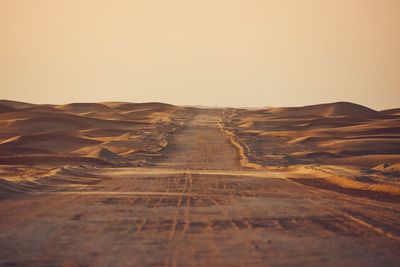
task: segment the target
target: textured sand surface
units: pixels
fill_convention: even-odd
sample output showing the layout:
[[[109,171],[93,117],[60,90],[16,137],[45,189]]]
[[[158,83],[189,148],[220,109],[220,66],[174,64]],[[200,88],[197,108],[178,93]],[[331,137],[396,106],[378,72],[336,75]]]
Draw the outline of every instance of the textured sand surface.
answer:
[[[2,158],[28,157],[27,165],[21,161],[16,165],[2,163],[0,186],[0,265],[7,266],[398,266],[400,246],[400,195],[398,189],[398,152],[393,152],[398,143],[384,143],[381,154],[365,153],[359,156],[370,157],[379,156],[375,166],[355,164],[353,155],[343,155],[332,150],[342,150],[347,146],[359,151],[366,145],[357,143],[360,138],[350,138],[356,143],[328,146],[329,142],[337,142],[331,128],[317,128],[301,125],[309,130],[289,130],[297,124],[286,120],[297,120],[260,111],[221,109],[190,109],[171,107],[175,112],[162,111],[163,122],[144,107],[132,111],[132,104],[105,103],[100,106],[50,106],[65,117],[66,110],[86,119],[92,110],[116,113],[115,105],[119,106],[118,113],[150,124],[152,128],[135,132],[136,128],[121,128],[119,117],[118,127],[111,127],[96,115],[96,128],[90,127],[72,130],[62,138],[56,134],[43,131],[53,129],[47,123],[40,134],[52,137],[47,139],[20,132],[15,136],[10,136],[11,131],[3,131],[3,147],[8,149]],[[396,141],[398,132],[383,132],[396,127],[397,115],[370,112],[374,118],[337,128],[338,121],[348,123],[349,117],[335,117],[335,131],[339,137],[347,138],[355,133]],[[131,131],[140,137],[127,140],[134,146],[146,145],[150,149],[145,157],[143,152],[126,154],[121,150],[113,150],[113,140],[121,141],[121,135],[132,135]],[[335,153],[347,164],[326,164],[308,153]],[[147,138],[139,134],[147,131],[164,137],[167,143],[160,149],[159,138]],[[21,107],[13,106],[0,116],[9,118],[17,116]],[[329,121],[338,112],[343,116],[343,110],[324,112],[317,110],[322,118]],[[316,143],[310,146],[307,152],[297,146],[309,138]],[[33,150],[39,161],[31,162],[33,155],[11,149]],[[73,141],[74,146],[56,144],[48,145],[47,141],[60,142]],[[378,151],[373,142],[367,151]],[[84,158],[94,161],[74,164]],[[49,151],[53,148],[52,154],[37,151],[42,149]],[[32,139],[35,145],[34,149],[29,146]]]

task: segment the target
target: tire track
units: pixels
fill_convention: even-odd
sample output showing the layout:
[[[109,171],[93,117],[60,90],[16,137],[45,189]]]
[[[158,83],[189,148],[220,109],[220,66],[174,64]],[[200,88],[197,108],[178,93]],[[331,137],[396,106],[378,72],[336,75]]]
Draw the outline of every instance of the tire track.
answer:
[[[184,176],[184,185],[182,190],[179,196],[177,206],[175,207],[174,214],[172,220],[172,224],[169,236],[168,254],[164,266],[170,266],[174,267],[177,266],[177,256],[180,251],[180,244],[176,242],[184,237],[185,230],[185,226],[183,229],[180,238],[178,238],[177,232],[177,228],[179,217],[180,209],[184,201],[184,198],[188,190],[190,190],[189,194],[186,197],[186,203],[189,203],[186,205],[190,205],[190,194],[192,185],[192,180],[191,175],[188,171]],[[186,209],[189,213],[188,208],[190,207],[187,206],[185,211],[185,219],[186,215],[188,221],[188,216],[186,213]],[[190,222],[186,221],[187,229]]]

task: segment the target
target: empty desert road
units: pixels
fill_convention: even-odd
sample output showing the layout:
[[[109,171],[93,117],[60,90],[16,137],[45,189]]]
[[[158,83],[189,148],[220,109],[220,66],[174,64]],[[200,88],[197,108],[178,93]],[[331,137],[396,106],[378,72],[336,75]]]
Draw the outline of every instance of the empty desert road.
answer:
[[[118,168],[94,169],[93,172],[106,176],[105,180],[97,184],[65,191],[41,193],[28,196],[0,200],[0,266],[6,266],[400,266],[400,204],[376,201],[307,187],[287,179],[282,174],[257,171],[240,167],[238,153],[225,134],[219,129],[218,122],[221,117],[221,109],[203,109],[175,135],[170,144],[163,152],[162,158],[145,168]]]

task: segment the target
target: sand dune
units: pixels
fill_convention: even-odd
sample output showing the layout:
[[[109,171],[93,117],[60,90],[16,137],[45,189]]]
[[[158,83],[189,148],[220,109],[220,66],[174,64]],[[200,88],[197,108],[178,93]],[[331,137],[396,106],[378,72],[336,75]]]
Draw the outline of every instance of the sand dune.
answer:
[[[74,113],[78,113],[93,112],[93,111],[100,112],[112,112],[113,110],[112,108],[106,105],[98,103],[70,103],[72,104],[61,105],[57,106],[57,108],[66,112]]]
[[[332,103],[313,105],[301,107],[277,108],[270,108],[265,111],[273,115],[282,117],[285,116],[293,116],[297,117],[315,115],[315,116],[330,117],[344,116],[355,117],[369,117],[367,118],[376,117],[382,117],[382,114],[374,110],[357,104],[346,102],[335,102],[337,103]]]
[[[35,112],[46,113],[63,112],[63,111],[59,109],[54,106],[50,105],[36,105],[34,106],[23,108],[18,109],[17,111],[26,112]]]
[[[327,141],[319,145],[319,147],[324,148],[330,150],[341,151],[345,150],[350,151],[368,151],[367,154],[396,154],[399,152],[400,144],[400,136],[392,138],[382,138],[378,137],[374,138],[368,137],[370,138],[360,138],[343,140]]]
[[[97,145],[103,142],[99,141],[75,136],[75,132],[57,133],[51,133],[32,135],[27,135],[17,136],[10,139],[0,145],[0,148],[5,146],[10,147],[26,147],[38,149],[42,149],[50,151],[57,153],[66,153],[71,152],[81,147]]]
[[[89,157],[63,156],[54,155],[50,156],[41,155],[35,156],[20,156],[0,157],[0,165],[31,165],[35,166],[40,165],[61,166],[78,165],[101,166],[109,166],[113,165],[112,163],[98,158]]]
[[[97,158],[100,158],[106,160],[115,161],[119,161],[124,160],[124,157],[120,156],[106,148],[102,147],[103,148],[99,148],[90,153],[90,156]]]
[[[345,102],[289,108],[273,108],[257,110],[232,109],[225,110],[223,126],[233,132],[236,140],[242,147],[248,162],[266,168],[302,166],[325,166],[334,165],[358,170],[351,174],[349,179],[359,179],[356,177],[370,177],[363,182],[373,181],[377,183],[393,183],[400,188],[400,183],[396,180],[392,180],[392,176],[396,174],[395,167],[390,168],[385,166],[398,166],[400,162],[400,116],[397,109],[379,112],[359,105]],[[308,177],[318,177],[319,173],[307,172]],[[347,186],[346,182],[339,186]],[[337,172],[339,168],[332,168]],[[344,169],[340,169],[338,175]]]
[[[48,155],[55,154],[53,151],[42,149],[27,147],[14,147],[0,146],[0,157],[7,157],[11,155]]]
[[[5,113],[17,111],[18,110],[14,108],[6,105],[1,105],[0,103],[0,113]]]
[[[41,166],[56,168],[76,166],[143,166],[148,161],[163,157],[163,151],[176,131],[199,110],[195,108],[185,108],[157,102],[147,103],[108,102],[98,103],[74,103],[62,105],[37,105],[16,101],[0,100],[0,166],[27,166],[31,168]],[[223,109],[221,121],[221,130],[228,135],[234,147],[238,150],[245,168],[286,168],[294,166],[347,166],[358,169],[361,176],[366,171],[389,177],[393,176],[400,161],[400,116],[397,108],[380,112],[360,105],[346,102],[338,102],[311,106],[259,109]],[[208,109],[208,112],[221,112],[221,109]]]
[[[181,116],[186,109],[167,104],[157,103],[131,103],[119,102],[97,103],[74,103],[62,105],[36,105],[22,102],[6,100],[0,100],[0,122],[3,126],[0,130],[0,164],[22,164],[77,165],[93,164],[101,165],[119,162],[125,162],[130,159],[131,164],[135,164],[131,157],[140,162],[144,160],[139,154],[134,155],[138,151],[156,152],[166,146],[168,135],[179,127]],[[57,155],[57,157],[51,157],[47,155]]]
[[[381,114],[358,105],[337,103],[292,109],[265,110],[185,108],[158,103],[139,104],[115,102],[58,105],[31,105],[9,102],[14,106],[0,114],[0,225],[3,231],[0,235],[0,265],[92,266],[103,265],[140,266],[189,266],[194,264],[215,266],[397,266],[399,261],[400,161],[400,118],[394,114]]]
[[[48,187],[39,185],[33,182],[11,182],[0,178],[0,197],[10,196],[10,194],[12,195],[16,194],[27,193],[34,191],[46,189]]]
[[[62,105],[40,105],[8,100],[0,100],[0,175],[0,195],[3,196],[26,193],[43,189],[48,190],[71,184],[78,185],[96,184],[105,178],[93,177],[93,167],[128,166],[139,166],[144,164],[149,160],[161,156],[160,151],[167,146],[171,134],[181,127],[183,121],[188,119],[194,113],[193,109],[178,107],[172,105],[159,103],[132,103],[118,102],[96,103],[74,103]],[[84,168],[90,168],[92,172],[85,172]],[[73,165],[79,168],[72,171]]]
[[[3,105],[17,109],[27,108],[37,106],[34,104],[24,102],[9,100],[2,99],[1,101],[0,99],[0,104]]]
[[[85,136],[92,137],[110,137],[119,136],[128,133],[129,131],[122,129],[90,129],[92,130],[87,130],[82,132]]]
[[[380,112],[387,115],[400,115],[400,108],[396,108],[394,109],[384,110]]]
[[[385,172],[389,172],[397,174],[400,174],[400,163],[392,163],[394,164],[388,163],[383,163],[385,164],[380,164],[374,167],[373,169]]]
[[[378,165],[385,164],[396,164],[400,162],[400,156],[399,154],[393,155],[383,155],[379,154],[379,155],[374,154],[370,155],[367,152],[367,155],[351,156],[333,159],[325,160],[321,160],[320,163],[322,163],[332,165],[334,164],[339,165],[357,166],[364,167],[372,168]]]
[[[136,103],[116,102],[104,102],[102,103],[114,109],[128,111],[146,109],[150,109],[154,110],[155,109],[159,111],[164,111],[167,109],[172,109],[176,108],[173,105],[164,103],[156,102],[140,103]]]
[[[42,116],[44,117],[39,117],[19,119],[15,119],[3,120],[3,124],[9,132],[20,133],[32,132],[37,133],[47,133],[55,131],[71,131],[83,129],[87,129],[91,127],[89,124],[79,120],[70,119],[66,118],[58,117]],[[28,114],[24,116],[29,116]]]

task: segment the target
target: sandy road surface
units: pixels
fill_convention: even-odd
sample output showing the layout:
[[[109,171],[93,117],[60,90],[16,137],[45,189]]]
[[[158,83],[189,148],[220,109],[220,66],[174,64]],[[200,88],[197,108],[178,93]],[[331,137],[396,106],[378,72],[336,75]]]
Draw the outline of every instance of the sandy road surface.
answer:
[[[309,188],[286,179],[279,173],[265,173],[239,168],[237,152],[217,126],[220,110],[203,110],[182,130],[176,134],[175,138],[165,152],[163,159],[151,168],[106,169],[101,172],[111,178],[83,190],[43,194],[0,201],[0,266],[59,266],[244,266],[397,266],[400,261],[400,204],[379,202],[326,191]]]

